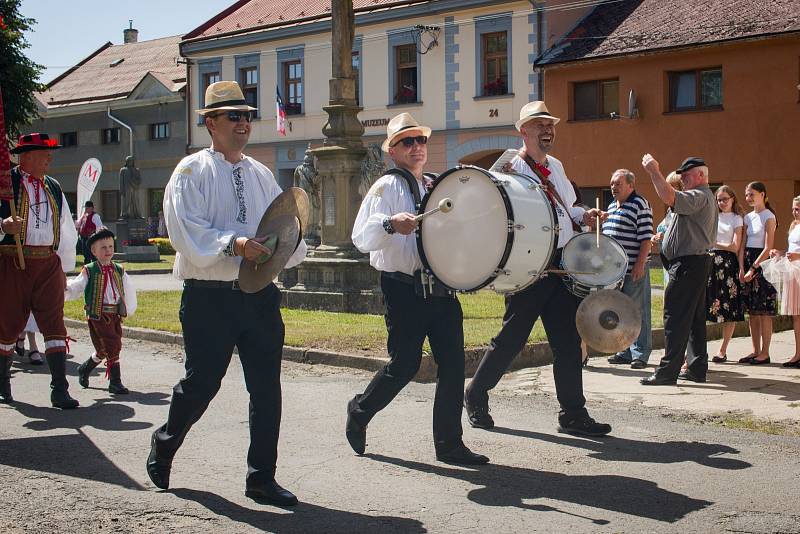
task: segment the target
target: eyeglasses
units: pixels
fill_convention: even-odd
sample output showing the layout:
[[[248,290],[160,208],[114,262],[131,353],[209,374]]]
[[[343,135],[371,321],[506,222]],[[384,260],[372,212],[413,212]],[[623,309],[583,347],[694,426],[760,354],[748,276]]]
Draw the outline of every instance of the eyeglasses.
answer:
[[[239,122],[243,117],[246,122],[252,122],[255,115],[253,111],[246,111],[230,110],[225,112],[214,114],[209,117],[214,118],[221,116],[227,116],[228,120],[232,122]]]
[[[732,199],[730,198],[732,197],[718,197],[717,200],[717,202],[726,202]]]
[[[396,146],[402,143],[406,147],[412,147],[415,142],[420,145],[426,145],[428,139],[427,136],[416,136],[414,137],[407,137],[402,139],[396,143],[393,144],[392,147]]]

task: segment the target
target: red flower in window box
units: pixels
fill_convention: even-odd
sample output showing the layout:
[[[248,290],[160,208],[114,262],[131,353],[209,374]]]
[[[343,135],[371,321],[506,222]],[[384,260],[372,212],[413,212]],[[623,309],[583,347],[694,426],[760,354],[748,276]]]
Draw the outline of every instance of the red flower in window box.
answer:
[[[416,90],[414,86],[403,85],[401,88],[395,98],[397,103],[410,103],[416,101]]]
[[[498,77],[495,81],[485,84],[483,88],[484,90],[484,95],[488,96],[495,95],[502,95],[507,94],[507,87],[505,81]]]

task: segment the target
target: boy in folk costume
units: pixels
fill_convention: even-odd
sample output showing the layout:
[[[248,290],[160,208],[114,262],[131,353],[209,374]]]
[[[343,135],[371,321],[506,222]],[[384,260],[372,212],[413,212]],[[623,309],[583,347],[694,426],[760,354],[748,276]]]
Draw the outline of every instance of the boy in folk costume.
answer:
[[[11,364],[18,335],[25,329],[31,311],[45,340],[46,359],[51,373],[51,402],[54,407],[65,409],[77,408],[79,403],[69,395],[66,374],[67,333],[63,318],[63,298],[66,279],[64,272],[74,269],[77,234],[67,202],[57,181],[46,175],[52,156],[52,151],[61,147],[46,134],[33,133],[20,136],[17,145],[11,152],[19,155],[19,165],[11,170],[11,198],[15,209],[12,214],[12,201],[4,197],[0,202],[0,322],[0,403],[13,403],[10,384]],[[24,269],[15,243],[18,236],[24,261]]]
[[[66,293],[66,300],[75,300],[84,295],[86,313],[91,339],[96,352],[78,367],[79,384],[84,388],[88,388],[90,373],[104,358],[106,361],[106,377],[110,379],[108,391],[113,394],[126,394],[130,391],[122,384],[119,356],[121,350],[122,328],[122,321],[124,317],[133,315],[137,306],[136,292],[130,278],[121,265],[113,262],[114,248],[114,234],[106,228],[102,228],[87,239],[87,246],[97,260],[84,266],[79,275],[67,284]]]

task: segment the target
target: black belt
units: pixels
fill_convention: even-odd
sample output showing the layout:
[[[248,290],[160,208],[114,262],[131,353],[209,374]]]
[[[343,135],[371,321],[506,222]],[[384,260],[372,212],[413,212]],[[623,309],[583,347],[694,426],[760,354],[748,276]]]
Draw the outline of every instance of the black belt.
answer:
[[[407,284],[414,285],[415,281],[414,277],[410,275],[400,272],[388,272],[382,271],[381,274],[384,277],[399,281]]]
[[[241,290],[240,289],[238,280],[226,281],[208,280],[188,279],[184,281],[184,288],[191,287],[197,288],[216,289]]]

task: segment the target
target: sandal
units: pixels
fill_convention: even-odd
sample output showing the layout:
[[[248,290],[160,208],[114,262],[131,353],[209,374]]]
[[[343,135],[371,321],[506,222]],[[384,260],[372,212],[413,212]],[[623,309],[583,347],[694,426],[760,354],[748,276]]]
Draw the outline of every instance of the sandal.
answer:
[[[29,363],[32,365],[42,365],[44,362],[42,355],[39,351],[33,349],[28,355]]]
[[[712,358],[712,362],[717,363],[723,363],[727,361],[727,355],[717,355]]]
[[[759,365],[772,363],[770,357],[764,358],[766,359],[761,360],[754,358],[749,361],[750,366],[751,365]]]
[[[738,363],[744,364],[748,364],[749,363],[757,358],[757,354],[751,354],[738,360]]]
[[[22,358],[25,355],[25,351],[24,346],[21,346],[17,344],[16,343],[14,349],[18,357]]]

